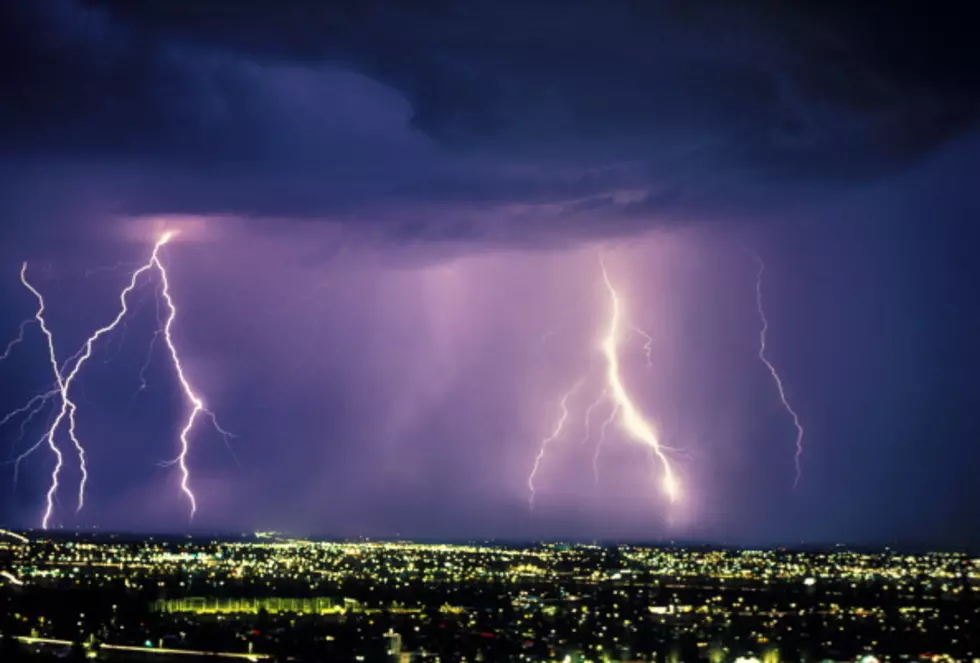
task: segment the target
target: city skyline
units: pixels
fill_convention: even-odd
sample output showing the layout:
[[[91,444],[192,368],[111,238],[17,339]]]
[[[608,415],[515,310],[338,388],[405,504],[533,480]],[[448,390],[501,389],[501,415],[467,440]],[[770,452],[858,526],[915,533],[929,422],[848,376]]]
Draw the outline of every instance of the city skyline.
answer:
[[[408,542],[317,542],[266,532],[245,537],[200,539],[79,535],[0,543],[0,554],[16,563],[25,580],[0,596],[12,608],[6,622],[21,645],[43,651],[76,643],[93,653],[128,651],[161,655],[205,656],[213,651],[226,658],[359,660],[383,649],[390,660],[466,659],[533,661],[768,661],[972,660],[976,654],[975,618],[980,559],[960,553],[909,554],[905,552],[667,549],[638,546],[550,545],[509,546],[424,544]],[[54,605],[23,599],[54,594],[68,598]]]

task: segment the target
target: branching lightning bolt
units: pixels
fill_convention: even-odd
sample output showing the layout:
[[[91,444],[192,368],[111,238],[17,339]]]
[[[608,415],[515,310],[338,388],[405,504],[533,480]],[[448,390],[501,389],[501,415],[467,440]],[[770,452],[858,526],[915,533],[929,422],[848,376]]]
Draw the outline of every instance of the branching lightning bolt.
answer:
[[[19,475],[20,462],[32,454],[44,444],[46,438],[42,437],[25,451],[10,460],[4,462],[3,465],[14,464],[14,469],[12,487],[15,491],[17,486]],[[43,410],[49,400],[45,399],[36,407],[30,411],[21,423],[18,436],[16,442],[20,442],[26,434],[27,428],[33,418]],[[55,390],[55,394],[60,393]]]
[[[157,341],[161,333],[161,329],[154,332],[147,350],[147,354],[143,364],[141,366],[139,373],[139,377],[140,385],[133,394],[132,399],[135,400],[138,395],[147,388],[148,384],[146,376],[146,373],[152,360]]]
[[[607,333],[601,345],[607,364],[607,387],[617,408],[619,422],[624,432],[634,439],[650,447],[662,465],[662,488],[672,502],[679,498],[680,486],[670,462],[652,425],[645,420],[633,402],[621,378],[618,350],[622,332],[622,306],[620,298],[609,277],[605,265],[600,258],[600,265],[604,282],[610,298],[612,306]]]
[[[187,376],[173,337],[173,328],[177,315],[177,308],[170,289],[169,275],[160,257],[161,250],[174,236],[174,232],[165,232],[155,243],[150,258],[132,273],[128,284],[119,294],[119,311],[110,323],[96,330],[85,342],[81,349],[62,366],[58,366],[53,336],[44,319],[45,306],[43,296],[26,278],[27,264],[22,265],[21,282],[38,300],[38,309],[30,323],[36,321],[47,339],[49,360],[56,382],[55,388],[34,397],[25,405],[0,419],[0,427],[19,415],[27,415],[21,426],[22,435],[27,423],[42,410],[51,399],[60,394],[61,406],[41,440],[16,458],[13,462],[18,463],[46,442],[56,459],[46,497],[46,506],[42,520],[42,528],[47,528],[54,510],[54,502],[59,486],[59,478],[64,462],[63,453],[57,443],[57,435],[66,418],[68,436],[78,453],[81,472],[76,511],[83,508],[88,475],[85,450],[76,433],[76,419],[77,405],[71,398],[71,388],[85,364],[92,356],[96,342],[125,323],[125,318],[130,311],[129,296],[138,286],[143,275],[153,270],[158,272],[161,284],[161,296],[167,308],[166,318],[161,322],[158,308],[158,320],[161,324],[154,335],[153,343],[159,337],[164,338],[184,396],[190,403],[191,409],[179,432],[179,454],[171,463],[179,466],[181,476],[180,487],[190,504],[191,518],[197,511],[197,501],[190,485],[190,472],[187,461],[190,448],[190,438],[199,417],[206,416],[231,450],[228,440],[235,436],[220,426],[214,413],[207,409],[202,398],[194,391]],[[140,373],[141,389],[145,386],[145,363]]]
[[[595,484],[599,482],[598,467],[599,457],[605,441],[608,427],[617,420],[626,435],[648,447],[659,460],[662,467],[662,488],[672,503],[680,497],[680,485],[667,454],[676,450],[667,447],[662,444],[653,426],[645,420],[634,403],[623,382],[620,370],[619,346],[627,327],[645,339],[644,350],[647,366],[652,368],[652,337],[641,329],[624,322],[621,300],[610,279],[604,264],[600,258],[600,264],[603,282],[611,304],[608,327],[600,345],[605,362],[603,391],[586,408],[584,417],[585,431],[582,444],[587,443],[592,436],[592,416],[595,409],[605,402],[609,402],[611,406],[609,414],[601,426],[592,461]],[[584,378],[562,396],[560,403],[560,416],[551,434],[543,440],[528,480],[530,491],[529,506],[533,509],[535,494],[534,480],[547,446],[562,434],[568,415],[568,400],[583,384]]]
[[[110,323],[96,330],[85,342],[78,358],[70,372],[63,377],[58,367],[53,344],[53,337],[43,321],[43,299],[38,291],[26,281],[26,262],[22,271],[22,282],[37,296],[41,308],[38,313],[38,319],[48,340],[50,359],[55,372],[61,394],[61,407],[46,434],[47,444],[54,450],[58,448],[54,440],[63,421],[68,417],[68,435],[78,453],[81,473],[77,498],[76,512],[81,510],[84,506],[85,491],[88,479],[85,450],[76,434],[76,418],[77,406],[71,399],[71,387],[85,364],[91,358],[95,342],[118,327],[128,312],[127,296],[137,287],[140,276],[151,268],[159,248],[170,237],[166,235],[164,240],[155,246],[152,260],[133,272],[129,283],[120,293],[120,310]],[[47,529],[54,507],[54,499],[58,486],[58,478],[62,465],[62,457],[57,450],[58,459],[52,477],[47,499],[47,503],[42,522],[42,528]]]
[[[22,440],[26,432],[26,428],[36,415],[40,413],[52,398],[60,393],[58,387],[44,393],[34,396],[24,405],[9,412],[0,419],[0,429],[18,416],[26,414],[25,418],[21,421],[20,434],[16,441]],[[17,336],[8,343],[0,358],[0,362],[9,358],[15,347],[24,341],[27,327],[38,321],[33,317],[22,321],[19,327]],[[39,447],[40,442],[29,449],[28,455]],[[16,487],[17,473],[17,467],[15,464],[14,485]],[[20,463],[20,456],[12,462]],[[20,279],[24,280],[23,272]]]
[[[4,352],[0,356],[0,362],[6,360],[11,354],[15,347],[24,341],[25,333],[27,326],[36,322],[34,318],[30,318],[20,322],[18,335],[9,342],[5,348]]]
[[[774,365],[768,358],[766,354],[767,344],[768,321],[764,310],[762,292],[762,281],[765,265],[761,258],[758,254],[752,253],[758,267],[756,282],[756,302],[758,314],[761,322],[758,357],[767,368],[770,373],[777,388],[778,394],[784,408],[791,417],[797,432],[795,443],[795,454],[794,458],[795,470],[794,489],[798,486],[801,476],[801,460],[803,448],[804,429],[798,415],[789,403],[782,380]]]
[[[58,377],[62,405],[46,435],[49,447],[56,448],[55,437],[64,419],[68,417],[68,434],[79,456],[81,475],[78,492],[76,512],[83,508],[88,475],[85,459],[85,451],[76,434],[76,419],[77,405],[71,400],[70,393],[71,387],[85,364],[91,357],[95,343],[103,336],[117,328],[123,321],[129,310],[127,300],[130,293],[137,287],[140,277],[154,266],[160,247],[170,239],[171,234],[165,234],[155,246],[150,260],[132,273],[129,284],[121,291],[119,298],[120,309],[110,323],[98,329],[85,341],[81,353],[70,372],[64,378],[59,372]],[[54,507],[53,501],[58,485],[58,476],[62,464],[60,456],[52,476],[51,487],[48,493],[47,505],[42,521],[42,528],[47,529]],[[49,340],[52,367],[57,372],[58,368],[54,353],[53,342],[50,332],[42,326]],[[24,284],[40,299],[40,294],[24,280]]]
[[[2,427],[18,416],[26,413],[28,420],[36,416],[47,402],[52,398],[60,393],[57,388],[46,392],[35,395],[23,406],[9,412],[0,420],[0,427]]]
[[[48,391],[35,395],[26,404],[7,413],[0,421],[0,429],[12,420],[21,415],[27,415],[22,419],[19,429],[19,434],[15,442],[20,442],[26,434],[28,426],[33,419],[43,411],[50,401],[61,393],[57,384]],[[19,472],[19,464],[46,443],[46,435],[41,438],[25,451],[3,464],[14,464],[13,486],[16,488]],[[59,373],[63,376],[68,366],[80,356],[84,347],[62,363]],[[31,322],[36,322],[32,317]]]
[[[582,445],[588,442],[591,436],[591,415],[594,409],[604,402],[608,394],[608,389],[604,389],[598,398],[589,405],[585,412],[585,434],[582,440]]]
[[[534,483],[534,479],[544,456],[547,446],[561,435],[569,415],[568,405],[568,401],[578,390],[584,382],[584,378],[577,381],[563,396],[560,401],[560,415],[551,434],[543,440],[542,440],[539,451],[535,458],[532,470],[528,478],[528,486],[530,491],[529,502],[529,509],[533,510],[534,501],[536,494]]]
[[[139,374],[140,385],[134,393],[131,400],[135,401],[139,394],[147,388],[148,384],[146,377],[146,373],[152,360],[157,341],[160,336],[163,332],[164,323],[161,317],[160,310],[160,298],[158,294],[156,298],[156,306],[155,311],[156,313],[157,327],[154,331],[149,344],[144,362],[141,366]]]
[[[59,421],[69,407],[70,402],[67,390],[67,385],[58,366],[53,335],[47,325],[44,315],[45,305],[43,297],[40,292],[33,287],[27,279],[27,262],[22,264],[20,275],[21,283],[37,298],[38,308],[34,315],[46,339],[50,365],[54,373],[57,385],[61,398],[61,412],[59,416]],[[56,460],[56,464],[52,471],[50,486],[46,496],[46,508],[41,525],[46,528],[53,510],[54,498],[58,488],[59,475],[64,461],[63,453],[54,440],[55,426],[51,427],[45,438]]]
[[[190,517],[195,516],[198,501],[190,487],[190,473],[187,463],[187,457],[190,447],[189,437],[194,428],[197,418],[202,414],[208,417],[216,429],[223,437],[226,443],[231,434],[220,427],[214,414],[206,408],[202,399],[193,389],[185,373],[172,333],[173,325],[177,315],[177,309],[171,293],[168,274],[159,257],[159,249],[172,238],[172,233],[167,233],[161,237],[153,251],[151,262],[158,269],[162,283],[162,295],[168,309],[168,314],[163,327],[163,337],[167,346],[182,389],[192,408],[179,435],[180,449],[176,461],[181,473],[181,490],[186,496],[190,504]]]

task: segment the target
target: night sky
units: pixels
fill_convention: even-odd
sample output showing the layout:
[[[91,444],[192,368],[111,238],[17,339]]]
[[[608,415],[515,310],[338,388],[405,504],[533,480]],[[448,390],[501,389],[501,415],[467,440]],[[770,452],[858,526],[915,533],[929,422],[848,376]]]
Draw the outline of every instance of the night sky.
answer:
[[[179,312],[173,330],[189,379],[234,438],[229,447],[205,424],[196,430],[189,458],[199,510],[191,523],[172,460],[187,406],[156,330],[160,279],[149,278],[133,294],[124,327],[100,341],[72,392],[91,473],[87,505],[74,514],[79,465],[66,435],[57,437],[67,459],[52,525],[164,531],[281,529],[332,536],[685,539],[758,545],[804,541],[943,545],[980,544],[980,434],[979,265],[980,49],[972,21],[937,2],[915,13],[917,3],[409,0],[142,0],[38,0],[0,4],[0,349],[35,312],[35,299],[18,281],[22,260],[42,294],[60,361],[117,313],[120,290],[166,228],[181,232],[162,252]],[[611,426],[593,479],[594,436],[585,443],[584,408],[604,388],[600,341],[611,307],[601,279],[600,255],[622,298],[629,323],[650,334],[650,367],[639,333],[622,338],[623,377],[643,414],[656,423],[684,484],[684,498],[671,506],[657,488],[658,464]],[[54,457],[44,446],[19,465],[0,465],[0,523],[37,526]],[[43,336],[33,324],[0,367],[0,410],[14,409],[53,383]],[[755,252],[763,259],[769,354],[806,429],[801,482],[794,490],[794,428],[759,353]],[[548,446],[529,515],[527,477],[542,440],[554,429],[563,392],[582,377],[563,436]],[[14,458],[41,438],[57,400],[20,432],[20,418],[0,428],[0,458]]]

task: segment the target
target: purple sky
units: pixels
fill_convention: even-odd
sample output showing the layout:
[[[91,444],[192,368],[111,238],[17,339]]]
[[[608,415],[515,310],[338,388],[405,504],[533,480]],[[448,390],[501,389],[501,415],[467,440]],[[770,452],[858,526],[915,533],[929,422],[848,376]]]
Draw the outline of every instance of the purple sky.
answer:
[[[233,459],[219,437],[201,428],[190,456],[200,509],[193,527],[219,529],[289,528],[331,535],[690,538],[753,543],[809,541],[976,543],[976,365],[976,198],[971,176],[980,166],[978,75],[962,63],[976,47],[954,16],[846,10],[751,1],[736,11],[727,4],[540,2],[299,3],[282,12],[272,2],[171,4],[62,0],[0,8],[0,53],[19,64],[0,76],[7,102],[0,116],[0,331],[12,338],[35,304],[17,280],[21,261],[29,260],[63,358],[115,313],[118,294],[162,227],[183,229],[165,254],[180,312],[175,334],[192,381],[235,439]],[[153,285],[147,284],[125,331],[100,344],[75,393],[92,472],[90,504],[74,518],[67,490],[57,510],[59,524],[180,531],[189,526],[175,471],[156,466],[171,457],[185,405],[160,346],[148,364],[148,388],[132,399],[155,326]],[[598,272],[601,254],[626,305],[628,321],[652,335],[650,368],[638,334],[623,340],[624,377],[642,412],[658,423],[686,489],[682,503],[668,506],[657,491],[657,467],[646,451],[611,428],[593,485],[594,439],[583,446],[585,406],[602,390],[603,364],[598,345],[610,307]],[[0,467],[0,521],[27,526],[37,522],[52,457],[42,450],[23,463],[16,488],[11,466]],[[758,353],[755,265],[746,247],[764,258],[770,355],[807,430],[802,482],[792,490],[794,429]],[[0,406],[15,408],[50,381],[41,336],[34,327],[0,370]],[[563,392],[584,376],[565,435],[550,446],[538,478],[538,508],[529,516],[527,477],[541,441],[554,426]],[[34,425],[20,442],[17,423],[0,429],[0,453],[11,457],[37,440],[44,426]],[[70,462],[65,485],[78,480]]]

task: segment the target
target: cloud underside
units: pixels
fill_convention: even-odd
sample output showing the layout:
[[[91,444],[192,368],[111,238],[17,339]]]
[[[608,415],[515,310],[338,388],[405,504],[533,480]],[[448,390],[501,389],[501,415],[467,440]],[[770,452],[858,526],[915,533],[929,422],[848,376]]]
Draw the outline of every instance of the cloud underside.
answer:
[[[201,0],[193,3],[60,0],[48,3],[6,3],[0,11],[0,53],[19,66],[4,73],[5,105],[0,114],[6,192],[15,193],[32,177],[73,183],[70,188],[124,213],[230,213],[270,218],[339,219],[403,238],[467,239],[630,232],[659,224],[722,219],[858,183],[901,169],[974,126],[978,117],[978,73],[967,66],[978,47],[953,16],[912,17],[898,2],[887,15],[854,8],[835,11],[832,3],[731,3],[555,2],[297,2]]]

